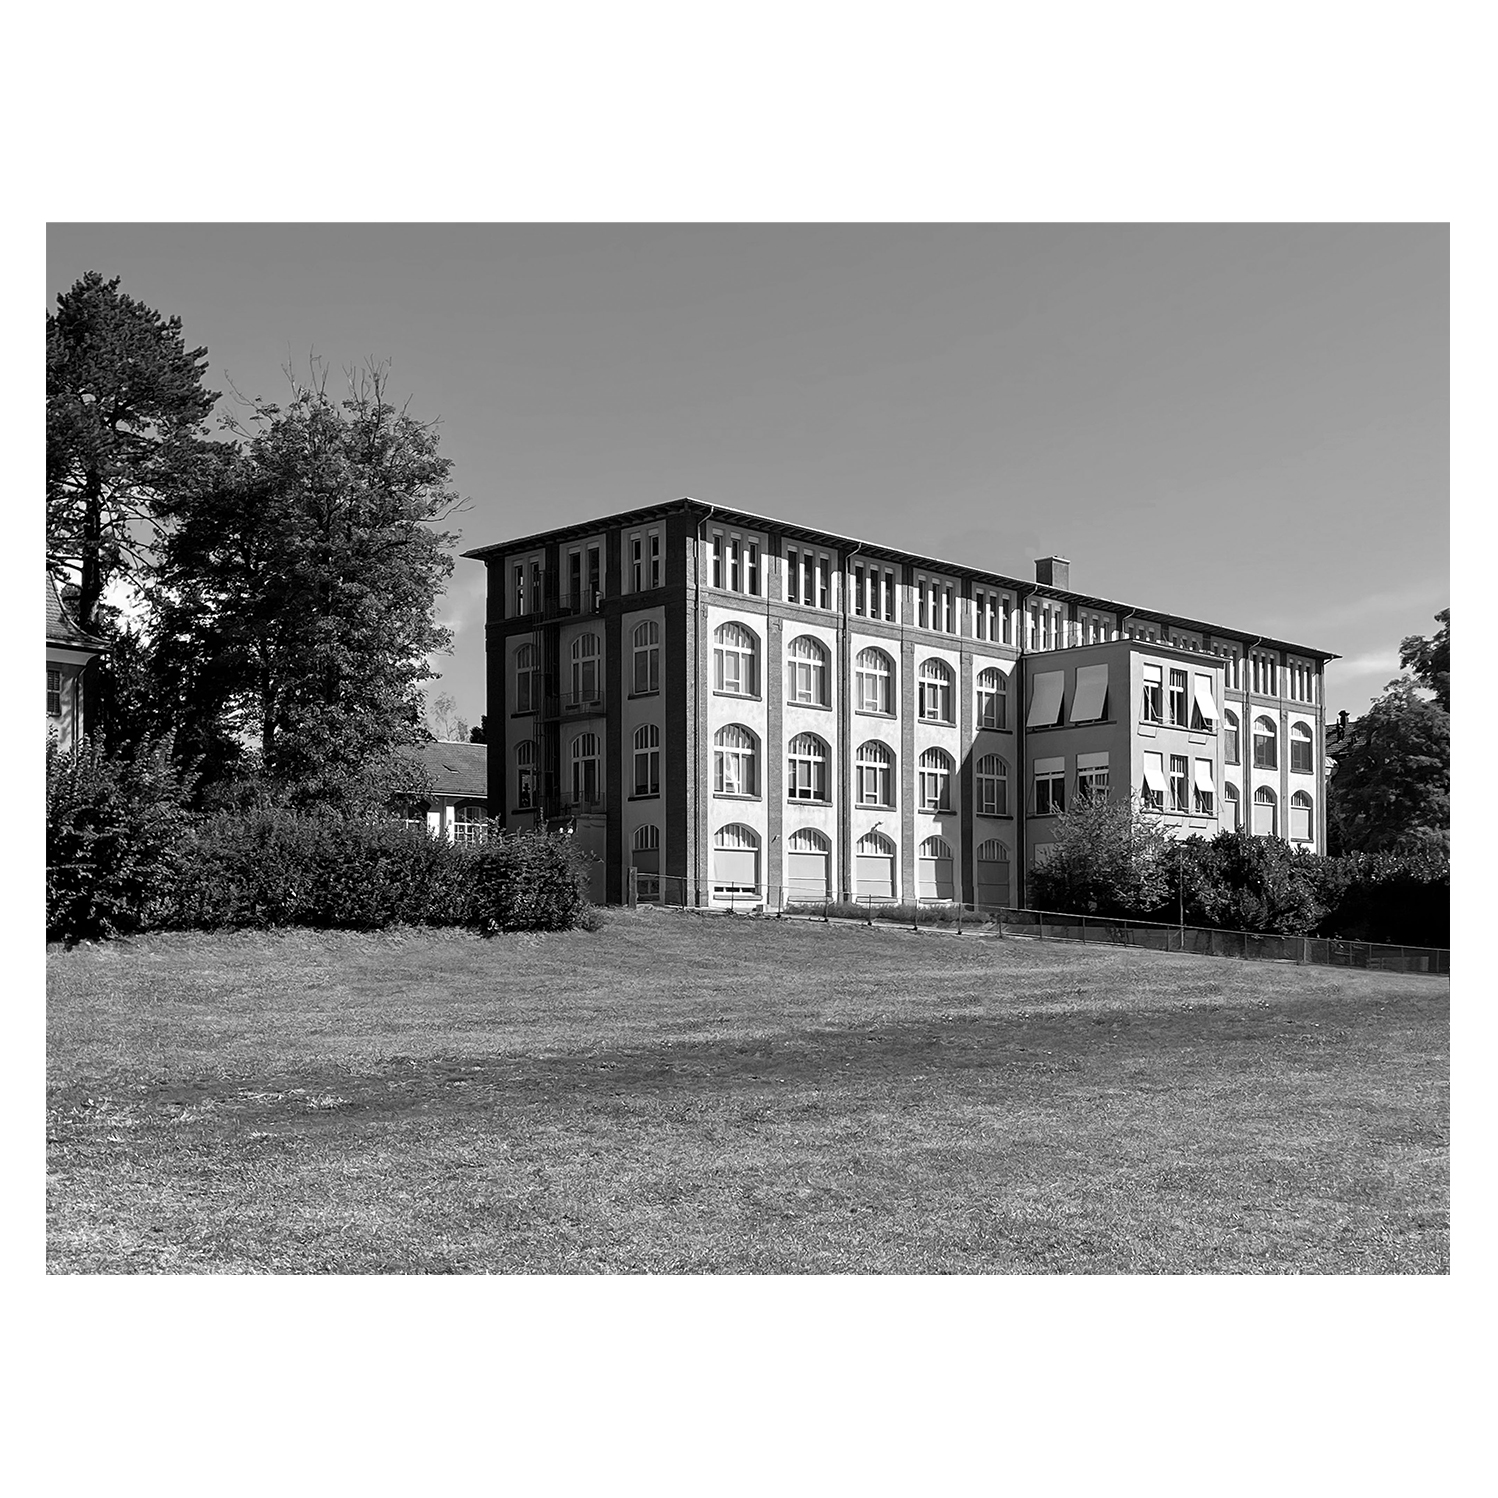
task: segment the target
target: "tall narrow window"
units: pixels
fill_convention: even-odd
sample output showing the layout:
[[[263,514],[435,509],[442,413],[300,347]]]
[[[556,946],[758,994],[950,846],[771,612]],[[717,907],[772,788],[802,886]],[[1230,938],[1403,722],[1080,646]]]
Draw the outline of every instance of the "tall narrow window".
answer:
[[[816,584],[817,588],[816,601],[816,607],[823,609],[830,608],[829,560],[826,556],[818,556],[816,567]]]
[[[861,806],[893,808],[894,781],[893,776],[895,757],[888,745],[875,741],[867,741],[858,748],[856,763],[856,801]]]
[[[516,781],[516,794],[515,809],[520,810],[532,810],[537,805],[536,794],[536,746],[534,741],[523,741],[515,747]]]
[[[927,749],[919,758],[918,797],[921,809],[930,812],[943,812],[951,810],[951,783],[953,764],[952,758],[941,749]]]
[[[896,594],[894,571],[886,570],[883,576],[882,584],[883,600],[883,616],[886,622],[896,622]]]
[[[530,587],[531,591],[530,610],[533,614],[542,612],[544,605],[544,574],[541,562],[537,561],[531,563],[531,570]]]
[[[856,673],[857,709],[863,713],[893,714],[893,667],[890,657],[877,648],[870,647],[861,651],[856,659]]]
[[[635,695],[659,692],[660,627],[656,621],[645,621],[638,625],[633,632],[633,691]]]
[[[977,762],[975,783],[976,791],[976,810],[980,815],[999,816],[1008,816],[1008,767],[1000,756],[991,754],[982,757]]]
[[[742,795],[751,796],[757,794],[756,754],[757,741],[752,733],[741,725],[731,724],[718,731],[714,740],[714,792],[720,795]]]
[[[1170,805],[1172,811],[1183,813],[1190,810],[1190,802],[1188,778],[1189,766],[1187,756],[1170,755]]]
[[[757,696],[757,639],[744,625],[731,622],[719,627],[715,633],[715,690],[736,695]]]
[[[1007,727],[1007,680],[1003,672],[990,666],[979,672],[977,678],[977,727],[1004,731]]]
[[[515,653],[516,683],[516,701],[515,712],[520,713],[532,713],[541,711],[541,674],[539,668],[537,647],[527,644],[519,647]]]
[[[980,908],[1007,908],[1010,900],[1009,859],[1008,850],[999,839],[991,839],[979,844],[976,854],[976,894]]]
[[[1254,720],[1253,729],[1253,763],[1256,768],[1277,768],[1277,731],[1274,722],[1268,717],[1262,716]]]
[[[1146,665],[1142,667],[1143,677],[1141,704],[1141,720],[1147,723],[1161,723],[1163,719],[1162,686],[1162,669],[1157,665]]]
[[[854,613],[859,616],[865,616],[865,595],[864,591],[865,575],[865,569],[863,565],[857,565],[854,569]]]
[[[1311,729],[1304,724],[1297,723],[1291,726],[1290,737],[1290,769],[1294,772],[1309,773],[1313,772],[1313,739]]]
[[[601,577],[601,549],[595,545],[587,548],[587,584],[586,607],[590,610],[595,609],[602,592]]]
[[[581,552],[574,550],[569,553],[568,590],[567,606],[574,610],[579,610],[583,607],[582,592],[582,570],[583,560]]]
[[[740,541],[738,537],[730,537],[728,544],[728,587],[731,591],[740,592]]]
[[[813,734],[800,734],[791,740],[788,748],[787,799],[825,802],[829,799],[827,772],[827,745]]]
[[[1214,767],[1212,760],[1199,758],[1195,761],[1193,787],[1193,809],[1197,814],[1209,816],[1214,815],[1215,805]]]
[[[663,580],[662,571],[661,538],[660,533],[652,533],[649,538],[650,556],[650,587],[655,588],[661,586]]]
[[[1223,710],[1223,742],[1225,763],[1236,764],[1240,763],[1240,726],[1237,714],[1231,710]]]
[[[932,658],[922,663],[918,688],[918,716],[925,721],[947,723],[954,722],[952,707],[952,671],[943,661]]]
[[[660,731],[658,726],[649,723],[636,730],[634,737],[634,772],[635,784],[634,795],[638,797],[658,795],[660,790]]]
[[[1222,814],[1221,819],[1223,826],[1228,830],[1237,831],[1241,825],[1239,790],[1236,785],[1228,781],[1223,788]]]
[[[827,706],[830,702],[828,676],[827,650],[821,643],[809,636],[801,636],[793,640],[788,650],[787,701],[793,704]]]
[[[712,533],[711,548],[712,586],[719,589],[723,588],[724,568],[724,538],[721,532],[716,531]]]
[[[785,553],[784,572],[784,581],[786,601],[797,604],[800,600],[798,551],[794,548],[787,548]]]
[[[644,590],[644,569],[643,538],[636,536],[631,539],[631,591],[639,592]]]
[[[1291,795],[1289,806],[1289,834],[1291,840],[1304,842],[1312,840],[1312,821],[1313,803],[1310,795],[1302,791],[1297,791]]]
[[[525,582],[526,572],[523,564],[516,564],[513,570],[513,613],[517,616],[524,615],[526,611],[526,587]]]
[[[1253,833],[1257,836],[1277,836],[1277,801],[1273,791],[1266,787],[1260,787],[1255,790],[1253,797]]]
[[[1049,758],[1035,761],[1034,799],[1035,815],[1040,816],[1059,814],[1065,810],[1065,779],[1064,758]]]
[[[1144,782],[1141,793],[1141,803],[1144,809],[1163,812],[1167,787],[1164,770],[1164,755],[1158,752],[1148,751],[1144,754]]]
[[[596,634],[586,633],[574,640],[571,647],[572,687],[571,706],[593,705],[601,700],[602,673],[600,668],[601,642]]]
[[[651,823],[637,827],[632,837],[631,864],[636,871],[637,898],[642,901],[660,902],[660,837],[659,828]]]
[[[59,669],[48,668],[46,674],[46,693],[47,713],[48,717],[60,717],[62,713],[61,696],[61,673]]]
[[[750,540],[747,544],[747,593],[752,596],[760,596],[760,574],[759,543]]]
[[[953,860],[951,847],[941,837],[930,837],[921,844],[917,861],[918,899],[950,901],[955,899],[955,883],[953,875]]]
[[[1187,727],[1189,723],[1188,684],[1188,672],[1181,670],[1172,669],[1169,674],[1169,698],[1170,722],[1172,726]]]
[[[572,804],[592,809],[601,805],[600,740],[598,734],[584,733],[574,739],[571,750],[572,784]]]

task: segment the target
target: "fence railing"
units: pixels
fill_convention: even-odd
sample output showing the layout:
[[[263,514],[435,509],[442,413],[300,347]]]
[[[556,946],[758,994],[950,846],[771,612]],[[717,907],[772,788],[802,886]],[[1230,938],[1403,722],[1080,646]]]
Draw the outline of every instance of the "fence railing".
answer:
[[[717,886],[705,881],[695,888],[689,879],[630,869],[627,904],[652,903],[728,913],[894,924],[1007,939],[1036,939],[1123,946],[1207,956],[1350,967],[1394,972],[1450,974],[1450,949],[1169,924],[1117,917],[1034,910],[923,897],[904,901],[865,895],[845,897],[820,895],[781,884],[757,887]]]
[[[543,716],[551,719],[575,716],[595,716],[604,714],[606,710],[606,695],[604,687],[600,685],[595,690],[561,694],[547,694],[544,700]]]

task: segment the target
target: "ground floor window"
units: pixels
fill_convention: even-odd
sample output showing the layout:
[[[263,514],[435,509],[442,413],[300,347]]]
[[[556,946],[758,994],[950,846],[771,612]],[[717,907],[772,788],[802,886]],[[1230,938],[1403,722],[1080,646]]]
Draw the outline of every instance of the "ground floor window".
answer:
[[[830,844],[825,835],[814,829],[802,829],[790,835],[787,843],[786,860],[786,896],[789,901],[808,900],[815,901],[827,898],[831,891],[830,866]]]
[[[1007,848],[998,840],[989,840],[979,845],[977,850],[976,869],[977,876],[976,887],[977,901],[980,907],[1008,908],[1010,901],[1010,866]]]
[[[660,902],[660,835],[658,827],[650,824],[636,829],[632,840],[631,865],[636,872],[636,897],[641,902],[656,903]]]
[[[951,901],[956,898],[951,847],[941,837],[930,837],[921,844],[917,864],[917,885],[919,899]]]
[[[454,809],[453,836],[455,842],[480,843],[487,841],[488,833],[488,819],[485,804],[478,802],[459,802]]]
[[[880,900],[894,900],[896,893],[895,868],[895,847],[890,839],[876,832],[871,832],[860,839],[856,846],[855,861],[855,893],[860,898]]]
[[[759,889],[759,837],[753,830],[741,824],[730,824],[716,831],[712,853],[712,891],[715,896],[756,895]]]

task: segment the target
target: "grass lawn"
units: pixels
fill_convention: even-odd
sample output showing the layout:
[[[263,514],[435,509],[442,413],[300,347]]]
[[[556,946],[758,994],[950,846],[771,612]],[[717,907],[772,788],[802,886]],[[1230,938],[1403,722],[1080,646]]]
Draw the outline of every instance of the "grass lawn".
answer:
[[[1033,942],[640,910],[615,913],[601,932],[483,939],[463,933],[171,935],[49,953],[49,1267],[55,1272],[1448,1272],[1448,980]]]

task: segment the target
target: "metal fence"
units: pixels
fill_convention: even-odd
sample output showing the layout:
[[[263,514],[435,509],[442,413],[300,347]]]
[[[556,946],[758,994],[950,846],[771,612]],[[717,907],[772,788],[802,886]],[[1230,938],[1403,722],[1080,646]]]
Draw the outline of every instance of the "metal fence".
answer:
[[[1113,917],[985,905],[927,898],[901,902],[872,896],[808,898],[809,892],[775,884],[760,890],[703,885],[694,891],[690,880],[631,869],[627,903],[684,907],[729,914],[894,924],[995,938],[1037,939],[1123,946],[1200,955],[1335,966],[1408,973],[1450,974],[1450,949],[1187,926]]]

